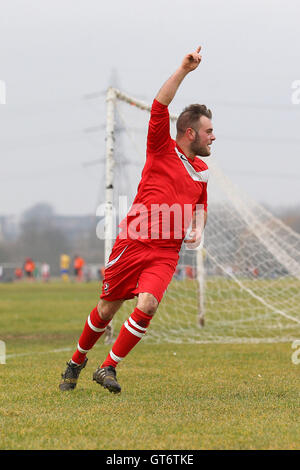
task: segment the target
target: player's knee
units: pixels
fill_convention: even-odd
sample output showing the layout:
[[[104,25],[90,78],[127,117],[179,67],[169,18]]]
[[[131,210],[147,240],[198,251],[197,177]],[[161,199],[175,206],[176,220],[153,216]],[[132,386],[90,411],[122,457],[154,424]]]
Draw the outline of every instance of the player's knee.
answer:
[[[115,307],[111,302],[107,302],[102,300],[100,300],[97,307],[100,318],[105,321],[110,321],[113,317],[116,312],[116,308]]]
[[[157,299],[151,294],[145,293],[141,293],[143,294],[140,294],[138,299],[137,308],[138,308],[145,313],[152,316],[154,315],[159,305]]]

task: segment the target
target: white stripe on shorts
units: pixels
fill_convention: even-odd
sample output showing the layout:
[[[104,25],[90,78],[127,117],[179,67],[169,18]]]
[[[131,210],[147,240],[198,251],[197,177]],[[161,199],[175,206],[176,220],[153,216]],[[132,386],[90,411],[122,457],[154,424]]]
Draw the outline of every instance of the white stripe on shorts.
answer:
[[[129,246],[127,245],[119,255],[114,259],[107,263],[107,266],[106,264],[105,269],[107,269],[117,262],[121,257],[127,248]]]

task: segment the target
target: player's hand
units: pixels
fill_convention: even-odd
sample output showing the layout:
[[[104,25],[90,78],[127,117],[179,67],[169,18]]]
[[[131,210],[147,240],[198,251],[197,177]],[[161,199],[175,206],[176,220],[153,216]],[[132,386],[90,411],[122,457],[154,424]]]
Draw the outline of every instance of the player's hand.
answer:
[[[185,71],[189,72],[195,70],[201,62],[202,56],[200,55],[201,47],[200,45],[196,50],[195,52],[188,54],[185,56],[182,62],[182,69],[183,67]]]
[[[184,242],[187,246],[187,248],[194,249],[199,247],[201,243],[202,235],[202,231],[198,229],[192,229],[189,235],[189,238],[185,239],[184,238]]]

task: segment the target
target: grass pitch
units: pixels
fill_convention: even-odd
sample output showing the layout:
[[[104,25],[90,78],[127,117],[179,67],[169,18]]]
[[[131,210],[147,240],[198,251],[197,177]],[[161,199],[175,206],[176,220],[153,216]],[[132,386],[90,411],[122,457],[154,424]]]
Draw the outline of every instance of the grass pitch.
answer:
[[[114,396],[92,381],[92,373],[111,348],[100,340],[89,354],[89,362],[81,374],[76,391],[62,394],[58,388],[61,373],[75,346],[87,316],[98,300],[98,284],[32,284],[0,285],[0,339],[6,342],[6,364],[0,364],[0,449],[121,449],[179,450],[177,449],[300,449],[299,410],[299,381],[300,365],[293,364],[291,343],[256,344],[153,344],[141,341],[118,367],[118,378],[122,386],[122,394]]]

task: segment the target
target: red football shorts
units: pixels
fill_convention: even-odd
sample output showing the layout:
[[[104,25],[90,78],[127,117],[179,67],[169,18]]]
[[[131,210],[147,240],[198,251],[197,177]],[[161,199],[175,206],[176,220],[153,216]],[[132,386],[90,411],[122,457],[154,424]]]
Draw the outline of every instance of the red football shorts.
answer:
[[[140,241],[128,239],[117,239],[112,250],[108,263],[105,269],[104,276],[100,298],[110,301],[122,299],[131,299],[143,292],[150,293],[160,302],[173,276],[178,262],[179,256],[178,252],[174,250],[165,248],[149,246]]]

